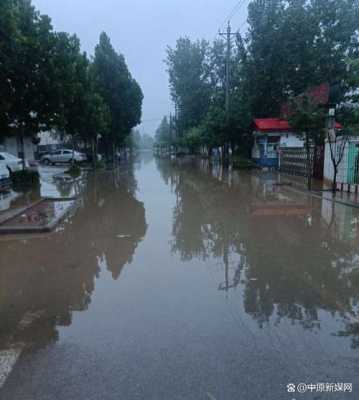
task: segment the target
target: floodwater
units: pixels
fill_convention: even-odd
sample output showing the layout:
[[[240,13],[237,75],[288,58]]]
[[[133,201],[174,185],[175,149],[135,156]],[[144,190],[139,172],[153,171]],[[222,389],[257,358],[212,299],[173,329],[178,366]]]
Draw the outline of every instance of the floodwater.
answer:
[[[12,400],[144,399],[149,400],[226,400],[359,399],[359,210],[302,194],[287,186],[276,185],[286,180],[270,173],[252,172],[225,172],[221,168],[188,160],[156,160],[148,156],[119,169],[116,173],[106,172],[90,175],[85,183],[75,191],[79,196],[79,207],[50,235],[0,238],[0,388],[0,399]],[[352,383],[352,394],[349,385],[336,387],[336,392],[330,393],[311,388],[306,394],[288,393],[286,386],[290,384]],[[67,188],[65,194],[73,193],[74,188]]]

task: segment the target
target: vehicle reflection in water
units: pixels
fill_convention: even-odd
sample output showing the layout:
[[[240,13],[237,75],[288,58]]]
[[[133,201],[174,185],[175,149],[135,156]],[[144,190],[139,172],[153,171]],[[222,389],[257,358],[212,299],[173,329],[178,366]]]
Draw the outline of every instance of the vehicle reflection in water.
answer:
[[[17,188],[8,192],[0,193],[0,212],[6,211],[10,209],[19,208],[29,205],[43,198],[71,198],[81,196],[86,186],[86,176],[85,172],[80,179],[70,180],[56,179],[56,175],[63,174],[66,168],[60,167],[50,167],[40,166],[38,170],[40,175],[40,184],[32,188],[25,190]]]
[[[89,176],[87,185],[82,191],[79,208],[71,215],[51,235],[45,235],[3,238],[0,242],[0,350],[9,348],[21,343],[26,345],[35,344],[41,346],[58,339],[58,327],[71,325],[73,312],[87,309],[91,301],[91,297],[95,287],[95,280],[99,277],[101,265],[105,265],[114,279],[118,279],[124,266],[131,261],[136,248],[144,237],[147,229],[143,204],[135,198],[136,183],[131,167],[119,173],[105,172]]]
[[[279,185],[277,176],[270,173],[255,172],[251,173],[234,171],[226,172],[219,166],[210,166],[208,162],[176,161],[170,164],[163,160],[157,160],[157,165],[166,184],[170,185],[176,196],[176,203],[173,213],[172,252],[179,255],[184,262],[193,259],[209,260],[213,258],[220,260],[223,270],[223,281],[218,283],[218,289],[228,294],[236,288],[246,313],[256,320],[261,328],[268,324],[279,325],[284,319],[309,330],[320,330],[322,322],[331,319],[338,321],[332,334],[350,337],[352,347],[359,347],[359,251],[359,209],[304,195],[293,188]]]

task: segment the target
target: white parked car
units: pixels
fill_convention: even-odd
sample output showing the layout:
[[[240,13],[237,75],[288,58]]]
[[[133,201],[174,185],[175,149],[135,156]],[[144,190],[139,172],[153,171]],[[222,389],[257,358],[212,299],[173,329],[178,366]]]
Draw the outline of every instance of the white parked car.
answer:
[[[52,164],[61,163],[71,163],[72,161],[79,162],[83,162],[87,160],[87,158],[86,154],[85,154],[75,151],[67,149],[61,149],[52,153],[46,154],[41,158],[41,162],[48,165]]]
[[[8,169],[5,165],[0,164],[0,192],[6,191],[10,189],[11,185],[10,173]],[[0,210],[1,208],[1,203],[0,205]]]
[[[22,170],[23,168],[23,161],[19,158],[9,153],[5,152],[0,152],[0,165],[6,167],[10,173]],[[26,169],[29,166],[27,162],[28,161],[25,161],[25,165]]]

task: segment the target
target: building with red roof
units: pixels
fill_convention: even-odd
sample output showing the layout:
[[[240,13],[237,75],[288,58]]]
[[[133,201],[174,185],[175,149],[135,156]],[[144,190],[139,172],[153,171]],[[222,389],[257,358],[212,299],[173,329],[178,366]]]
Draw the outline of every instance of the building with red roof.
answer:
[[[254,119],[254,130],[253,134],[254,138],[254,144],[252,150],[252,157],[257,165],[265,167],[278,167],[279,153],[279,148],[303,148],[304,144],[303,139],[296,134],[290,126],[288,120],[277,118],[267,118],[263,119]]]
[[[259,166],[270,167],[278,167],[279,159],[279,150],[285,148],[304,148],[304,141],[290,126],[288,119],[291,113],[290,104],[288,103],[282,106],[280,118],[259,118],[254,120],[254,144],[252,150],[252,158]],[[297,98],[306,95],[310,96],[318,105],[324,106],[328,104],[330,96],[330,86],[326,83],[310,89],[305,93]],[[335,129],[342,129],[341,125],[337,123]]]

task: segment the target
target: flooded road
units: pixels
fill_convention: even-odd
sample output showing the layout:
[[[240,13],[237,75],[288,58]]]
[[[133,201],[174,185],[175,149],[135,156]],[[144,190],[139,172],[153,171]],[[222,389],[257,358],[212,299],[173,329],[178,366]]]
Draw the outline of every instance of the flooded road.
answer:
[[[116,174],[104,172],[89,176],[84,186],[74,192],[80,195],[78,208],[52,234],[21,237],[5,237],[0,240],[0,361],[0,398],[8,400],[97,399],[195,400],[318,399],[359,399],[359,210],[305,195],[289,187],[278,185],[278,177],[268,173],[242,172],[225,173],[219,168],[184,160],[175,162],[147,158],[120,169]],[[286,392],[288,384],[353,383],[353,392],[321,393],[313,389],[304,394]]]

